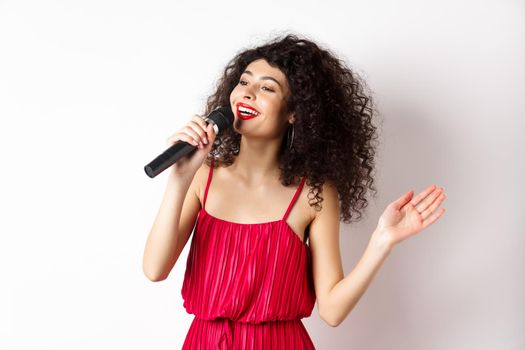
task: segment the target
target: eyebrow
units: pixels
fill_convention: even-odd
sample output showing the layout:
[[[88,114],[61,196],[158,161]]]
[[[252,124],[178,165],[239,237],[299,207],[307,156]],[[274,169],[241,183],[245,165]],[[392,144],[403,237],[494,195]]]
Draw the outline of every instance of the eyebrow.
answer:
[[[259,79],[264,80],[271,80],[278,84],[282,89],[282,85],[274,78],[270,76],[263,76]],[[251,76],[253,76],[253,73],[251,71],[247,70],[246,69],[243,73],[243,74],[245,73]]]

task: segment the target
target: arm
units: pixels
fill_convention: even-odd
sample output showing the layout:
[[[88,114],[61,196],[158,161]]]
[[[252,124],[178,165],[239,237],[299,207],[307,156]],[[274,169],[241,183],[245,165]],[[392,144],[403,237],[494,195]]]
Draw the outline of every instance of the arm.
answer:
[[[392,249],[387,244],[383,244],[371,239],[363,255],[355,267],[346,277],[335,284],[333,288],[329,291],[327,304],[326,317],[328,323],[333,326],[337,326],[346,318],[365,292],[379,269]],[[373,236],[377,235],[376,231]]]
[[[146,277],[152,281],[161,281],[167,278],[187,242],[194,227],[198,211],[200,207],[200,202],[197,195],[203,172],[204,164],[193,177],[176,177],[172,174],[169,175],[168,181],[161,205],[147,239],[143,260],[143,270]]]
[[[311,223],[310,234],[310,244],[313,260],[313,275],[319,313],[321,317],[329,326],[336,327],[342,322],[357,303],[366,290],[390,250],[387,246],[374,243],[377,241],[371,241],[361,259],[351,273],[344,277],[339,244],[340,218],[340,210],[337,190],[331,183],[326,182],[322,189],[323,199],[322,208]]]
[[[432,224],[442,215],[445,209],[435,212],[445,196],[441,195],[442,189],[431,186],[412,199],[412,190],[388,205],[377,226],[362,257],[350,274],[343,278],[343,273],[339,248],[339,210],[338,195],[334,187],[326,183],[323,189],[323,207],[312,223],[310,235],[310,240],[313,257],[314,280],[319,312],[323,320],[331,326],[338,326],[355,306],[370,284],[380,267],[395,245]]]

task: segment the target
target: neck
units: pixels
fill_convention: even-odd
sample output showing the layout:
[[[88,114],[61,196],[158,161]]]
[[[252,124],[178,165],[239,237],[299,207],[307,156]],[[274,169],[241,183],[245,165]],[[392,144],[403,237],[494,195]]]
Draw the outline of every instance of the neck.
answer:
[[[230,167],[232,171],[244,182],[248,184],[261,184],[279,178],[280,172],[278,160],[278,154],[283,138],[278,138],[270,140],[266,139],[259,139],[247,138],[241,135],[240,150],[234,162]]]

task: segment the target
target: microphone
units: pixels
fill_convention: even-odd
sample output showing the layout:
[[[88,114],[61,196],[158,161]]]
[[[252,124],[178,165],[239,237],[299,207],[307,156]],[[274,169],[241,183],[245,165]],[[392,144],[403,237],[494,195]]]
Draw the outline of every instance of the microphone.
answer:
[[[171,146],[144,167],[145,173],[151,178],[153,178],[160,173],[175,163],[179,159],[188,154],[196,150],[197,146],[194,145],[181,140]],[[212,123],[214,130],[217,136],[222,131],[232,127],[234,120],[233,112],[229,106],[223,106],[225,107],[220,107],[211,112],[208,116],[204,118],[206,124]]]

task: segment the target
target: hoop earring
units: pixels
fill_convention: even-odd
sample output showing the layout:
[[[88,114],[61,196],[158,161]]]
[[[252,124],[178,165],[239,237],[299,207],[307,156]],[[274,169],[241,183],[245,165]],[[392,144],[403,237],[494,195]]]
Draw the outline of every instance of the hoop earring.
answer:
[[[292,140],[288,142],[290,143],[289,144],[288,149],[292,149],[294,134],[294,123],[292,123],[291,126],[291,138],[290,135],[290,128],[288,128],[288,140]]]

